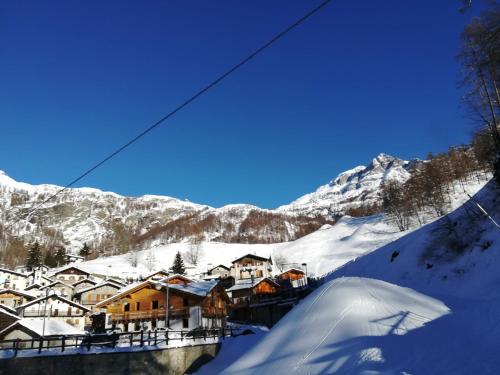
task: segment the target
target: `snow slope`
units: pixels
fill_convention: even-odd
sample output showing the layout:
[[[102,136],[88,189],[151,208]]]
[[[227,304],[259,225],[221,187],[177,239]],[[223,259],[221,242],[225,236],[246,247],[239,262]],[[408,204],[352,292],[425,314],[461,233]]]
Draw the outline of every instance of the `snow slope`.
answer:
[[[321,275],[381,246],[399,237],[401,233],[391,225],[385,222],[382,215],[363,218],[344,217],[333,226],[327,226],[295,241],[275,244],[231,244],[216,242],[203,242],[200,246],[201,254],[197,267],[188,268],[188,274],[193,275],[201,273],[214,266],[222,264],[230,267],[232,261],[237,258],[249,253],[265,257],[279,258],[289,263],[307,263],[308,274],[315,275]],[[137,252],[137,267],[133,266],[131,260],[134,254],[125,254],[116,256],[100,258],[78,264],[88,272],[124,277],[134,277],[149,274],[152,269],[169,268],[172,264],[175,254],[179,251],[183,254],[187,253],[192,245],[188,243],[174,243]],[[148,261],[153,258],[153,262]]]
[[[440,219],[345,265],[327,276],[327,282],[304,300],[243,356],[225,368],[224,374],[291,374],[497,374],[500,367],[498,344],[500,337],[500,277],[498,271],[500,260],[500,230],[469,202],[461,206],[447,217]],[[474,196],[474,201],[482,205],[500,222],[500,192],[490,184]],[[460,247],[456,243],[453,233],[459,234]]]

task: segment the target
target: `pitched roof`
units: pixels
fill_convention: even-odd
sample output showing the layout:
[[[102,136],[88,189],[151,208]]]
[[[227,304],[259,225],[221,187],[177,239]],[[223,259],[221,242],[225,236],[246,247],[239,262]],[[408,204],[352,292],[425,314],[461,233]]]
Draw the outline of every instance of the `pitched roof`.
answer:
[[[1,305],[0,303],[0,313],[7,315],[11,317],[16,317],[14,318],[20,319],[18,315],[17,314],[16,310],[12,308],[5,305]]]
[[[252,284],[252,279],[245,279],[236,281],[235,286],[234,284],[231,288],[227,289],[228,292],[238,290],[250,289],[255,287],[259,284],[264,281],[266,281],[278,287],[279,287],[279,284],[268,278],[254,278]]]
[[[11,274],[22,277],[26,278],[29,276],[26,274],[18,272],[8,269],[4,268],[0,268],[0,272],[10,273]]]
[[[117,292],[121,287],[121,286],[114,283],[115,282],[108,281],[106,281],[99,284],[94,285],[80,290],[73,294],[76,296],[88,291],[89,291],[108,285],[116,288]]]
[[[210,272],[216,268],[219,268],[220,267],[225,269],[229,271],[230,269],[230,268],[225,266],[225,265],[220,264],[216,266],[211,268],[211,269],[208,270],[208,272]]]
[[[292,272],[304,274],[306,273],[302,270],[297,268],[289,268],[287,269],[282,271],[279,275],[282,275],[288,272]]]
[[[41,290],[55,286],[57,284],[61,284],[70,288],[74,289],[74,286],[65,283],[59,280],[56,280],[47,285],[40,288]]]
[[[201,297],[207,296],[210,292],[218,283],[217,281],[194,281],[187,284],[168,284],[169,290],[173,290]],[[162,282],[156,282],[149,280],[145,280],[145,281],[131,285],[118,291],[118,293],[96,304],[95,307],[102,307],[129,294],[133,293],[146,287],[156,288],[159,284],[162,288],[166,288],[167,284]]]
[[[25,308],[29,306],[40,302],[46,299],[58,299],[79,309],[81,309],[85,311],[91,311],[88,308],[73,301],[67,299],[54,293],[52,294],[47,295],[49,296],[43,296],[19,306],[15,308],[18,311],[24,310]]]
[[[30,290],[36,288],[41,289],[42,287],[43,286],[37,283],[33,283],[35,284],[32,284],[25,288],[25,292],[26,290]]]
[[[91,279],[87,278],[85,278],[85,279],[74,282],[76,283],[70,284],[74,287],[75,287],[81,283],[88,282],[88,283],[92,283],[94,285],[98,284],[97,282]]]
[[[2,336],[18,327],[23,327],[39,338],[44,334],[47,336],[72,335],[83,335],[86,333],[78,329],[59,319],[45,319],[45,328],[44,325],[44,320],[40,318],[23,318],[18,320],[0,332],[0,336]]]
[[[85,275],[90,275],[90,273],[85,271],[82,269],[74,265],[68,265],[64,267],[53,273],[53,275],[57,275],[65,272],[71,269],[74,269],[79,271],[82,273],[87,274]]]
[[[247,254],[243,256],[236,259],[231,262],[233,264],[245,258],[251,258],[256,260],[267,261],[271,262],[270,258],[267,258],[255,255],[256,254]]]
[[[11,289],[2,289],[1,291],[0,289],[0,294],[7,293],[8,293],[20,296],[27,298],[36,299],[36,296],[35,296],[31,294],[15,290]]]

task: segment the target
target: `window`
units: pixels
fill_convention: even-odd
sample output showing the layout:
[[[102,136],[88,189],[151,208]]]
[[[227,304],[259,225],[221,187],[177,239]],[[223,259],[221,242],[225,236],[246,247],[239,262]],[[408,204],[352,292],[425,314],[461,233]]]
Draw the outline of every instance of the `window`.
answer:
[[[69,316],[71,317],[71,306],[68,307],[67,316]]]
[[[183,327],[184,328],[189,328],[189,319],[187,318],[183,318],[183,323],[182,321]]]
[[[136,302],[136,311],[140,311],[140,302]]]
[[[124,304],[124,312],[126,312],[130,311],[130,305],[128,302],[125,306]]]
[[[58,311],[60,310],[56,309],[53,311],[53,316],[56,317],[58,316]]]
[[[183,306],[187,307],[188,305],[189,307],[189,300],[187,298],[183,298]]]
[[[159,308],[159,304],[158,300],[153,300],[152,303],[152,309],[157,309]]]

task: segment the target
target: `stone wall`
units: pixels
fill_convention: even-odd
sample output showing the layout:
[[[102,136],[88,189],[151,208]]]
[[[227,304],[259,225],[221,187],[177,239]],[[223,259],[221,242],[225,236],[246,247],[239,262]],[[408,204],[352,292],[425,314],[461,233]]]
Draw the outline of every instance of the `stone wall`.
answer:
[[[215,357],[219,349],[219,344],[210,344],[206,345],[190,346],[177,348],[132,352],[103,353],[99,354],[71,355],[23,357],[0,359],[0,374],[31,375],[82,375],[135,374],[160,374],[179,375],[192,372]]]

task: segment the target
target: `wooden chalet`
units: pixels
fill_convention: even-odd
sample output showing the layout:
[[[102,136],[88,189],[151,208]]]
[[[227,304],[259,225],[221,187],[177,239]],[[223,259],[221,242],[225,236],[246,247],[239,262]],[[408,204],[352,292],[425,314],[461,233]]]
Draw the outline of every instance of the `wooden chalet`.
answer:
[[[9,307],[14,308],[24,304],[37,298],[31,294],[15,290],[9,289],[5,289],[0,291],[0,305]]]
[[[226,322],[228,299],[226,292],[217,282],[199,281],[193,281],[179,275],[168,279],[168,326],[175,330],[190,330],[201,327],[206,328],[224,327]],[[147,280],[122,290],[110,298],[95,305],[96,311],[106,312],[106,328],[113,328],[118,327],[125,331],[144,329],[154,329],[158,327],[165,327],[167,284]]]
[[[232,262],[231,271],[231,276],[234,277],[235,281],[254,278],[264,278],[271,277],[272,267],[272,262],[270,258],[261,257],[254,254],[248,254],[237,259]]]
[[[296,288],[307,287],[307,279],[306,275],[304,271],[296,268],[291,268],[284,271],[278,275],[276,279],[281,286],[286,288],[289,287]]]
[[[236,284],[227,290],[227,291],[232,301],[232,308],[237,308],[244,307],[263,299],[266,299],[276,294],[280,291],[280,285],[268,278],[262,278],[260,279],[250,279],[240,280],[235,283]]]
[[[105,282],[87,287],[88,288],[81,289],[74,293],[73,300],[78,302],[80,304],[89,308],[93,310],[94,305],[115,295],[122,287],[114,282],[108,281]]]

